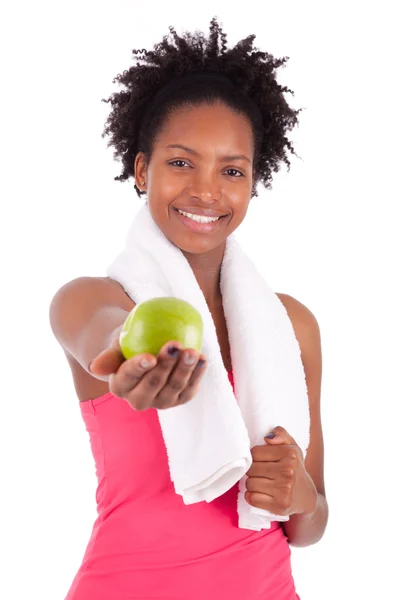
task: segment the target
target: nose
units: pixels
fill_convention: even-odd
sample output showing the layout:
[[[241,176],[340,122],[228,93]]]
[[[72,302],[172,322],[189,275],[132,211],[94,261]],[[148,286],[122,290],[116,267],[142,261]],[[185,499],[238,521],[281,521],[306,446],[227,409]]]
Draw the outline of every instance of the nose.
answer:
[[[195,172],[188,185],[187,191],[189,196],[199,200],[204,203],[212,203],[221,201],[222,195],[221,183],[215,175],[208,173],[201,173],[199,169],[196,174]]]

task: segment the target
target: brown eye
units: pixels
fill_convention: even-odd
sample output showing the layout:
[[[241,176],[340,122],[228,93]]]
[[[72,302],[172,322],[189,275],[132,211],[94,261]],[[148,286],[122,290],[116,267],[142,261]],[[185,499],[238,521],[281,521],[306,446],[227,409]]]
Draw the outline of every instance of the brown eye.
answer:
[[[229,172],[233,173],[232,172],[236,173],[241,177],[245,176],[242,174],[244,173],[242,173],[236,169],[229,169],[225,172]],[[237,178],[239,176],[235,175],[230,175]]]
[[[173,161],[169,163],[169,164],[173,166],[177,166],[179,167],[181,166],[176,163],[183,163],[183,165],[187,165],[189,164],[185,162],[187,161],[179,160],[180,159]]]

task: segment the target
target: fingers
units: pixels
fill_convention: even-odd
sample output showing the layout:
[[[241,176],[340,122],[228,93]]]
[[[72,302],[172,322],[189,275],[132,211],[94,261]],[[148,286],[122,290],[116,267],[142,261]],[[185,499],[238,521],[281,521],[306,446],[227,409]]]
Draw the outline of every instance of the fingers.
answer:
[[[196,368],[200,358],[205,362],[205,357],[192,348],[184,349],[182,343],[175,341],[170,341],[162,347],[157,357],[150,354],[142,354],[125,361],[120,367],[116,374],[110,375],[109,384],[110,391],[117,396],[127,399],[131,406],[137,410],[144,410],[151,407],[163,409],[175,406],[191,399],[197,390],[198,383],[204,371],[204,366]],[[147,367],[142,364],[142,360],[147,360]]]
[[[116,395],[127,399],[130,404],[137,410],[143,410],[152,406],[154,399],[166,382],[171,371],[175,366],[179,358],[179,353],[183,348],[182,344],[176,341],[171,341],[162,347],[157,357],[147,353],[138,355],[128,360],[122,365],[115,376],[111,376],[109,384],[110,391]],[[178,353],[172,351],[173,347],[177,349]]]
[[[288,461],[297,459],[297,452],[295,446],[283,445],[285,444],[273,446],[265,444],[264,446],[254,446],[251,450],[251,454],[254,462],[266,462],[275,461],[290,460]]]
[[[272,480],[290,478],[293,474],[294,469],[290,464],[283,466],[281,462],[253,462],[250,468],[246,473],[248,477],[255,478],[264,478]]]
[[[177,404],[183,404],[187,402],[192,399],[197,392],[199,388],[201,380],[205,372],[206,368],[206,359],[204,355],[200,355],[199,360],[192,370],[189,380],[186,384],[185,388],[180,392]]]
[[[147,352],[126,360],[122,363],[117,372],[110,375],[109,382],[109,390],[115,395],[124,398],[134,389],[143,378],[146,373],[154,369],[157,364],[157,358]]]
[[[197,385],[201,378],[204,371],[205,362],[205,357],[197,352],[195,349],[190,348],[188,349],[182,349],[176,359],[176,363],[168,373],[166,378],[163,378],[163,383],[154,399],[153,407],[160,409],[167,408],[185,403],[193,397],[197,390]]]

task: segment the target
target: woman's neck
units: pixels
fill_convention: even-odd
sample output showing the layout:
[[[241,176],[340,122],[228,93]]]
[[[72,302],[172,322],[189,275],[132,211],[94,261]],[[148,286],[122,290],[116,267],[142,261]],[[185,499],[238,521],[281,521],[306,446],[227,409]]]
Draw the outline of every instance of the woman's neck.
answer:
[[[183,251],[183,253],[193,271],[199,286],[202,291],[208,306],[211,311],[220,307],[222,303],[222,297],[220,287],[220,275],[222,262],[225,250],[225,243],[220,246],[205,254],[193,254]]]

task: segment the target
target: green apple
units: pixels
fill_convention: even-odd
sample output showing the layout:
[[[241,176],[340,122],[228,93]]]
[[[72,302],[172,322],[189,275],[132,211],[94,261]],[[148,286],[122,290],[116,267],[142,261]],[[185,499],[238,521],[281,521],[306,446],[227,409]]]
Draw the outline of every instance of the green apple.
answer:
[[[119,339],[122,353],[127,360],[137,354],[148,353],[157,356],[163,345],[172,340],[179,341],[186,348],[194,348],[199,352],[201,351],[203,331],[203,323],[200,313],[189,303],[174,297],[157,297],[136,305],[129,314],[125,321]]]

